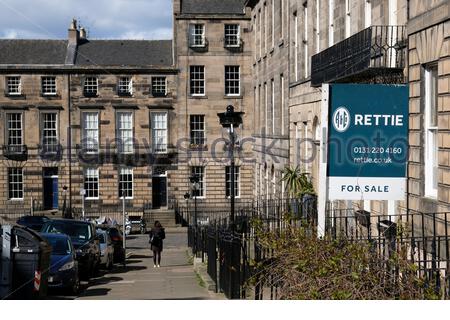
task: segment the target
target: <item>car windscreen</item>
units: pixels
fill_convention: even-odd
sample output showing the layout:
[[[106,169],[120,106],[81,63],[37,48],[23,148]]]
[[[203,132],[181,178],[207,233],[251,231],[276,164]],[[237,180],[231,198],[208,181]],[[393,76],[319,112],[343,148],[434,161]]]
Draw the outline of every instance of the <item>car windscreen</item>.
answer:
[[[69,240],[64,238],[49,237],[45,239],[48,241],[52,248],[52,254],[57,255],[67,255],[72,253],[71,251],[71,247],[69,243]]]
[[[23,217],[19,219],[20,222],[25,223],[44,223],[49,220],[48,218],[40,216],[26,216],[28,217]]]
[[[51,223],[45,231],[48,233],[57,233],[66,234],[75,240],[80,241],[86,241],[90,240],[92,236],[91,233],[91,229],[89,225],[84,223],[65,223],[56,221],[56,222]]]

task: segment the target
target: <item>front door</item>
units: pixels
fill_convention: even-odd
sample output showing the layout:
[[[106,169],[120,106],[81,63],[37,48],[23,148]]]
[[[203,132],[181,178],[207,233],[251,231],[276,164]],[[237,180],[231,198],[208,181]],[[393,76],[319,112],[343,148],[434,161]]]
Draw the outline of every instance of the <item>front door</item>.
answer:
[[[166,207],[167,205],[167,177],[153,177],[152,182],[152,190],[153,196],[152,194],[153,202],[153,208],[157,209],[162,207]]]
[[[58,168],[43,168],[43,201],[45,210],[58,209]]]

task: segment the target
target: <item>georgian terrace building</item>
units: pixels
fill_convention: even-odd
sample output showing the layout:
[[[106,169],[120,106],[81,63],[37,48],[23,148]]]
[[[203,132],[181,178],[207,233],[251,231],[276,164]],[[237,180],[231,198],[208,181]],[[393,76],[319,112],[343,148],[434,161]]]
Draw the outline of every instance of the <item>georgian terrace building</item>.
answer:
[[[83,196],[87,208],[118,206],[123,195],[127,200],[127,206],[161,208],[167,207],[170,188],[170,171],[176,167],[176,133],[171,129],[175,117],[176,85],[177,71],[173,64],[172,41],[88,40],[84,30],[78,28],[74,20],[69,31],[68,40],[0,40],[0,87],[4,88],[4,94],[0,95],[0,116],[1,122],[0,139],[2,146],[0,161],[0,207],[2,212],[12,212],[16,209],[29,210],[32,202],[35,210],[60,210],[66,207],[80,208]]]

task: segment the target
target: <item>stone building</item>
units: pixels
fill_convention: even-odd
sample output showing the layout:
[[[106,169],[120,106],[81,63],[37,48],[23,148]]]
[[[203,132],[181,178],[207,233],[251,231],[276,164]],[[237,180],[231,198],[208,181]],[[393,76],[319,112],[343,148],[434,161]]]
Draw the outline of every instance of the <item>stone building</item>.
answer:
[[[84,29],[78,29],[75,20],[69,30],[68,40],[0,40],[0,84],[6,91],[0,98],[2,127],[0,139],[2,141],[0,203],[1,211],[30,210],[32,200],[36,210],[61,210],[64,206],[80,209],[83,196],[86,208],[119,207],[124,194],[128,207],[141,208],[167,208],[170,189],[168,182],[172,169],[176,167],[176,133],[174,127],[177,71],[173,64],[172,41],[87,40]]]
[[[245,10],[244,0],[221,1],[217,0],[203,1],[187,0],[174,0],[174,52],[176,59],[175,64],[179,71],[177,86],[176,127],[178,139],[178,170],[172,180],[175,197],[182,200],[184,194],[191,193],[190,176],[199,175],[200,183],[196,198],[199,205],[206,203],[222,203],[227,206],[231,188],[230,179],[230,160],[224,141],[230,138],[221,126],[217,114],[225,111],[228,105],[234,105],[235,111],[244,112],[243,123],[238,132],[240,142],[236,165],[236,194],[238,201],[251,199],[253,195],[253,164],[251,135],[253,128],[253,93],[251,79],[252,48],[249,11]]]
[[[450,211],[450,87],[450,1],[446,0],[426,1],[410,0],[409,5],[408,35],[409,45],[409,58],[410,112],[410,154],[408,174],[408,199],[407,206],[411,212],[428,213]]]
[[[248,1],[247,5],[252,9],[252,37],[253,53],[251,61],[253,66],[253,86],[255,125],[253,132],[256,164],[254,169],[255,183],[254,193],[257,198],[274,199],[283,198],[285,190],[284,184],[281,180],[283,169],[289,165],[289,114],[288,109],[289,83],[289,26],[287,1]]]

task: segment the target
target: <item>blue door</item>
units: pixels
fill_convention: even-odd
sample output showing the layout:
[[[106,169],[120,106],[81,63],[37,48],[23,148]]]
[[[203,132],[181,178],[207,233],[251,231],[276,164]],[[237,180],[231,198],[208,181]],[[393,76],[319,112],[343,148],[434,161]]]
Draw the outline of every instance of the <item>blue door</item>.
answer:
[[[58,173],[57,168],[44,168],[43,177],[43,201],[45,210],[58,209]]]
[[[52,205],[53,204],[52,208],[55,209],[59,208],[58,207],[58,177],[52,177],[52,185],[53,201]]]

